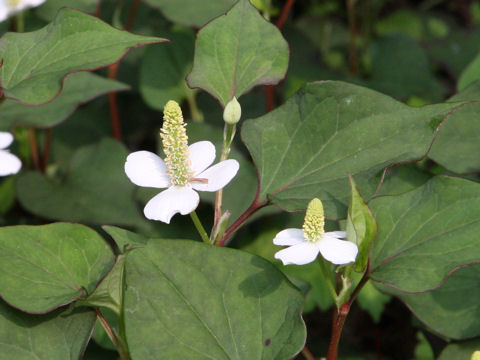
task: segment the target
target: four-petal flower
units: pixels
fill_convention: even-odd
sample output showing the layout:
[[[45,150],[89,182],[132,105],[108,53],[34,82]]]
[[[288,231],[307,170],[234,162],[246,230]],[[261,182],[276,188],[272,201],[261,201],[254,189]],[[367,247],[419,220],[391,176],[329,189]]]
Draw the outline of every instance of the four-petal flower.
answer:
[[[189,161],[191,177],[186,185],[182,186],[172,184],[166,163],[158,156],[152,152],[142,151],[131,153],[127,158],[125,165],[125,171],[130,180],[138,186],[160,188],[168,188],[151,199],[144,208],[144,213],[147,218],[153,220],[158,220],[168,223],[174,214],[178,213],[185,215],[195,210],[199,202],[199,194],[194,190],[211,192],[215,192],[227,185],[236,174],[239,168],[238,161],[231,159],[223,161],[213,166],[209,167],[215,159],[216,154],[214,145],[208,141],[200,141],[189,146]]]
[[[347,241],[341,239],[346,237],[346,232],[342,231],[336,231],[324,233],[320,239],[315,241],[310,241],[305,237],[302,229],[290,228],[282,231],[277,234],[273,241],[274,245],[289,246],[288,248],[279,251],[275,254],[275,258],[281,260],[284,265],[292,264],[303,265],[314,261],[320,252],[324,258],[334,264],[341,265],[355,261],[358,249],[354,243]]]
[[[20,159],[16,156],[12,154],[7,150],[5,150],[13,141],[13,135],[7,132],[0,132],[0,176],[4,176],[11,175],[17,173],[20,169],[22,165]]]
[[[347,234],[343,231],[324,232],[324,216],[323,203],[317,198],[313,198],[308,205],[302,229],[290,228],[282,231],[277,234],[273,240],[274,245],[289,246],[288,248],[278,251],[275,255],[275,259],[280,259],[284,265],[292,264],[303,265],[311,262],[315,260],[319,252],[327,260],[334,264],[341,265],[350,263],[355,261],[358,251],[357,245],[351,242],[343,240]]]

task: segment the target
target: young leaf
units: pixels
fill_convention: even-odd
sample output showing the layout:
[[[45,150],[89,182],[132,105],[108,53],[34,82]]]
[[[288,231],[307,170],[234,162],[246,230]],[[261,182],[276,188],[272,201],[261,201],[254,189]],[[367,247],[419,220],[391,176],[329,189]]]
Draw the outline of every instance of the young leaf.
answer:
[[[51,360],[80,359],[90,338],[96,318],[94,311],[86,308],[69,308],[60,310],[44,315],[32,315],[21,312],[9,306],[0,299],[0,360],[16,360],[45,359]]]
[[[367,266],[368,260],[370,243],[372,242],[376,235],[377,229],[377,225],[368,206],[364,201],[352,177],[349,175],[349,180],[351,192],[351,198],[347,218],[347,240],[357,244],[359,251],[354,266],[354,270],[358,272],[363,272]]]
[[[425,291],[438,287],[442,282],[454,269],[476,263],[480,257],[480,249],[477,245],[478,234],[480,230],[480,184],[462,179],[437,176],[422,186],[410,192],[397,196],[380,197],[372,200],[369,205],[378,224],[378,233],[370,252],[371,270],[371,279],[402,292],[416,292]]]
[[[173,22],[192,27],[201,27],[214,18],[228,11],[237,0],[211,0],[199,2],[198,0],[144,0],[153,7],[157,7],[162,11],[165,16]]]
[[[57,220],[83,222],[98,224],[146,225],[145,220],[139,212],[133,199],[135,187],[127,178],[123,169],[127,151],[123,145],[111,139],[104,138],[100,143],[80,148],[72,158],[68,172],[62,181],[53,180],[42,174],[31,171],[23,173],[17,182],[18,199],[27,210],[46,218]]]
[[[97,18],[72,9],[63,8],[58,13],[53,22],[40,30],[28,33],[6,33],[0,40],[0,58],[3,62],[0,71],[0,91],[8,98],[27,104],[40,104],[48,102],[58,95],[62,89],[65,77],[74,72],[92,70],[107,66],[117,61],[131,48],[153,43],[166,41],[160,38],[136,35],[115,29]]]
[[[51,127],[60,123],[67,119],[75,110],[78,106],[104,94],[115,91],[128,90],[128,86],[115,80],[107,79],[93,73],[81,72],[70,75],[65,81],[63,90],[57,98],[46,104],[39,106],[27,106],[12,100],[5,100],[2,106],[2,120],[0,124],[0,131],[9,131],[13,126],[22,125],[40,127],[44,128]]]
[[[300,315],[304,300],[296,288],[270,263],[260,258],[238,250],[216,247],[192,241],[155,239],[148,242],[145,248],[136,249],[129,253],[126,262],[125,324],[126,336],[133,359],[147,359],[153,354],[160,354],[167,359],[290,359],[303,348],[305,337],[305,328]]]
[[[197,36],[193,69],[186,79],[191,88],[202,88],[218,99],[224,107],[234,95],[238,98],[256,85],[265,84],[275,84],[284,78],[288,64],[288,45],[277,28],[263,18],[248,0],[239,0],[235,6],[224,16],[219,17],[200,30]]]
[[[90,296],[84,300],[78,301],[78,305],[84,306],[101,307],[106,307],[110,309],[118,316],[120,316],[122,309],[124,278],[124,272],[125,254],[119,254],[113,267],[104,279],[99,284]]]
[[[458,81],[458,86],[457,86],[459,91],[463,90],[471,84],[476,81],[480,80],[480,55],[477,55],[473,60],[463,71]]]
[[[0,228],[0,296],[8,303],[17,308],[30,313],[44,313],[79,299],[84,298],[93,291],[97,284],[113,265],[114,259],[112,251],[104,240],[94,231],[82,225],[62,223],[55,223],[41,226],[9,226]]]
[[[309,200],[316,197],[322,200],[327,214],[331,217],[342,217],[346,215],[346,205],[349,201],[347,173],[353,175],[361,188],[369,190],[362,195],[368,200],[376,188],[359,182],[359,178],[372,178],[389,164],[417,160],[425,155],[433,138],[436,127],[429,124],[432,119],[440,118],[460,105],[449,103],[412,108],[389,97],[365,88],[341,82],[326,81],[308,84],[282,106],[262,117],[246,121],[242,128],[242,138],[252,155],[260,177],[259,201],[268,199],[280,207],[289,210],[305,209]]]

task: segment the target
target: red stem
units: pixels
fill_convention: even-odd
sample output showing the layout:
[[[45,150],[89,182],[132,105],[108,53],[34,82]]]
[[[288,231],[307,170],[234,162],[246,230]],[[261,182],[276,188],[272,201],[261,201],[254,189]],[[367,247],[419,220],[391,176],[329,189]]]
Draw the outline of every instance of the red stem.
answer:
[[[295,3],[295,0],[287,0],[283,8],[279,18],[276,24],[277,28],[281,31],[294,3]],[[266,88],[266,111],[269,112],[274,109],[274,85],[267,85]]]
[[[121,141],[122,136],[121,131],[121,127],[119,117],[118,107],[116,99],[116,92],[111,92],[108,94],[109,98],[109,106],[112,128],[114,138]],[[140,0],[134,0],[134,1],[131,7],[125,30],[129,32],[133,24],[134,20],[139,6]],[[109,67],[108,74],[109,79],[115,79],[117,74],[119,63],[117,62]]]
[[[352,304],[358,294],[369,279],[370,264],[368,263],[364,274],[362,278],[358,284],[350,297],[348,301],[341,305],[339,309],[334,309],[332,327],[332,335],[327,355],[327,360],[338,360],[338,347],[343,327],[347,316],[350,310]]]
[[[288,17],[289,14],[292,7],[295,2],[295,0],[287,0],[283,8],[280,16],[276,24],[277,28],[280,30],[282,29],[285,22]]]
[[[226,242],[250,216],[254,214],[255,212],[268,205],[267,201],[260,203],[258,202],[258,198],[256,197],[248,209],[229,227],[225,232],[221,240],[219,241],[218,246],[224,246]]]
[[[118,108],[116,98],[116,92],[111,92],[108,94],[109,98],[109,106],[111,121],[112,129],[114,138],[121,141],[121,128],[119,119]],[[117,72],[119,63],[115,63],[109,67],[108,72],[108,77],[115,80]]]
[[[39,157],[38,145],[36,139],[35,129],[31,126],[28,130],[29,141],[31,152],[31,154],[34,166],[37,171],[43,172],[40,166]]]
[[[306,360],[315,360],[315,358],[314,356],[307,347],[306,345],[302,351],[302,354]]]

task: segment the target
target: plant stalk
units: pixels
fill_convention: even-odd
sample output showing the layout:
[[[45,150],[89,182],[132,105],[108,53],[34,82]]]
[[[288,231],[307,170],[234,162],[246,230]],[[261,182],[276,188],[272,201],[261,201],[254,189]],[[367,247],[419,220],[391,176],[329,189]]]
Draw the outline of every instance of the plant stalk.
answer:
[[[195,210],[191,212],[190,215],[195,226],[203,241],[204,242],[210,244],[211,244],[210,240],[202,224],[195,211]]]
[[[127,350],[123,347],[114,331],[108,323],[107,321],[101,312],[99,308],[95,308],[96,315],[105,331],[114,345],[118,352],[121,360],[131,360],[130,356]]]

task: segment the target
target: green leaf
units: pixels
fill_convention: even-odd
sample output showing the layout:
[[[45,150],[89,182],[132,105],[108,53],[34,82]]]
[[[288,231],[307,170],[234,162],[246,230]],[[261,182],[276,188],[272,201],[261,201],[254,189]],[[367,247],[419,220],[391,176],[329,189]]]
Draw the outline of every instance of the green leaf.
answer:
[[[147,104],[154,109],[162,111],[167,101],[174,100],[179,103],[184,99],[194,94],[194,91],[188,88],[185,81],[185,77],[191,69],[194,46],[194,35],[192,31],[183,31],[165,34],[170,39],[169,43],[158,46],[152,46],[147,49],[141,63],[140,72],[140,82],[139,86],[141,95]]]
[[[455,101],[459,102],[473,100],[480,100],[480,80],[475,82],[474,82],[467,86],[464,89],[447,100],[450,102],[455,102]]]
[[[378,223],[378,233],[370,254],[371,268],[370,278],[380,283],[402,292],[416,292],[425,291],[438,287],[442,282],[454,269],[477,262],[480,257],[480,249],[477,245],[477,237],[480,230],[480,184],[461,179],[437,176],[421,187],[399,196],[387,196],[374,199],[369,204]]]
[[[44,313],[66,304],[85,297],[93,291],[100,280],[112,267],[114,259],[111,249],[97,233],[87,227],[77,224],[56,223],[42,226],[10,226],[0,228],[0,295],[8,303],[17,308],[32,313]]]
[[[463,90],[469,85],[476,81],[480,80],[480,55],[479,53],[473,60],[462,72],[458,81],[458,85],[457,86],[459,91]]]
[[[35,9],[35,14],[44,20],[48,22],[52,21],[55,17],[58,11],[63,7],[70,6],[68,7],[74,8],[81,11],[93,14],[95,11],[98,4],[98,0],[74,0],[76,1],[68,0],[48,0],[39,7]]]
[[[350,205],[348,210],[346,232],[347,230],[347,240],[357,244],[359,251],[354,266],[355,271],[359,272],[363,272],[367,266],[369,254],[369,247],[376,235],[377,229],[377,225],[368,206],[364,201],[352,177],[349,175],[349,180],[351,192],[351,196]]]
[[[416,294],[394,294],[401,298],[418,318],[436,333],[448,338],[459,339],[464,339],[474,337],[480,335],[480,325],[478,321],[478,315],[480,311],[480,304],[478,300],[480,296],[480,290],[478,286],[480,279],[480,265],[479,265],[456,270],[446,281],[442,286],[432,291]],[[455,356],[451,359],[458,359]]]
[[[59,310],[46,315],[29,315],[12,308],[0,300],[0,360],[51,360],[80,359],[90,338],[95,322],[95,311],[85,308],[71,308]]]
[[[202,88],[220,101],[224,107],[234,95],[238,98],[256,85],[264,84],[275,84],[284,78],[288,64],[288,45],[277,28],[263,18],[248,0],[239,0],[237,4],[224,16],[219,17],[200,30],[197,35],[193,68],[187,79],[189,86],[193,88]]]
[[[35,214],[49,219],[102,224],[145,225],[144,217],[139,212],[134,199],[135,186],[129,181],[124,172],[124,163],[128,152],[123,145],[111,139],[106,138],[99,143],[81,148],[76,152],[72,159],[67,173],[63,179],[51,179],[37,172],[29,171],[24,173],[18,178],[17,185],[18,198],[23,207]]]
[[[122,309],[124,278],[124,274],[125,254],[120,254],[116,259],[116,261],[113,267],[107,275],[99,284],[90,296],[84,300],[81,300],[77,303],[82,306],[102,307],[106,307],[112,310],[118,316],[120,316]]]
[[[130,231],[125,230],[118,227],[105,225],[101,228],[108,233],[112,238],[115,242],[121,254],[123,254],[129,250],[138,247],[143,247],[147,243],[147,239],[143,236]]]
[[[447,169],[457,173],[470,173],[480,171],[480,158],[478,155],[480,152],[480,142],[478,141],[480,137],[480,102],[465,104],[465,105],[449,117],[444,121],[428,155],[433,160]]]
[[[66,79],[63,90],[57,98],[46,104],[39,106],[27,106],[12,100],[7,100],[3,103],[1,108],[2,120],[0,126],[0,130],[7,131],[16,125],[20,125],[42,127],[51,127],[60,123],[67,119],[75,110],[80,105],[109,92],[129,89],[128,85],[122,83],[114,80],[104,78],[93,73],[82,72],[73,74]]]
[[[155,239],[149,241],[145,248],[136,249],[129,254],[126,261],[125,326],[127,339],[132,358],[137,359],[153,358],[151,354],[159,354],[168,359],[289,359],[302,349],[305,339],[305,328],[300,315],[304,300],[297,289],[270,263],[260,258],[238,250],[216,247],[192,241]]]
[[[413,108],[396,101],[389,97],[365,88],[341,82],[326,81],[308,84],[282,106],[262,117],[244,122],[242,129],[242,137],[253,158],[260,177],[259,201],[268,199],[280,207],[290,211],[306,208],[308,201],[315,197],[322,199],[327,217],[342,217],[346,215],[346,205],[349,201],[347,173],[353,176],[362,190],[366,187],[359,179],[372,179],[385,167],[393,163],[414,161],[423,157],[428,150],[436,128],[429,125],[431,119],[441,118],[459,104],[442,104]],[[376,186],[368,186],[368,191],[362,195],[368,200],[373,193]]]
[[[153,7],[159,8],[165,16],[173,22],[182,24],[188,26],[197,27],[201,27],[214,18],[228,11],[237,0],[210,0],[203,2],[198,2],[198,0],[144,0]]]
[[[380,322],[382,314],[384,310],[387,303],[391,300],[391,296],[382,293],[374,287],[371,281],[368,281],[363,287],[358,295],[356,299],[360,308],[368,312],[376,324]],[[359,281],[361,276],[357,276]]]
[[[451,359],[460,360],[471,360],[471,355],[472,357],[473,352],[480,349],[480,339],[473,339],[473,340],[457,343],[452,343],[445,347],[441,353],[437,360],[453,360]]]
[[[415,39],[402,35],[394,35],[381,38],[373,43],[370,49],[372,68],[371,79],[368,83],[370,87],[402,100],[406,100],[412,96],[428,99],[431,101],[439,101],[443,100],[447,92],[446,86],[435,77],[426,53],[422,46]]]
[[[6,97],[27,104],[39,104],[48,102],[61,92],[65,77],[74,72],[92,70],[109,65],[117,61],[131,48],[166,40],[160,38],[136,35],[115,29],[97,18],[68,8],[63,8],[58,13],[53,22],[42,29],[28,33],[6,33],[0,40],[0,57],[3,61],[0,73],[0,79],[1,89]]]

